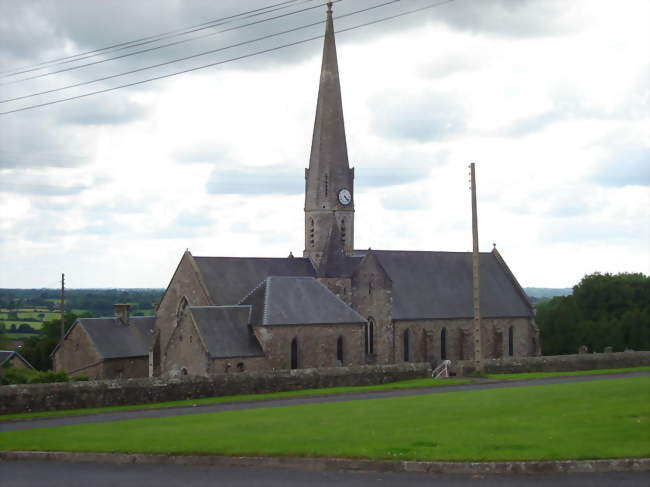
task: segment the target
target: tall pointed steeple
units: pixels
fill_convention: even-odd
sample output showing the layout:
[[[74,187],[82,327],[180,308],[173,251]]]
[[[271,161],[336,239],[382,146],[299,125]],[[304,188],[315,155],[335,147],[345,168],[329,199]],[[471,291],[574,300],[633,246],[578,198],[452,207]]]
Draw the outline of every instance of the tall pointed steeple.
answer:
[[[343,113],[331,3],[328,3],[327,17],[318,97],[309,166],[305,173],[306,181],[305,208],[305,248],[304,255],[310,257],[315,264],[319,263],[330,240],[333,225],[337,226],[336,234],[340,236],[340,253],[349,253],[353,250],[354,218],[354,195],[353,188],[354,170],[349,168]]]

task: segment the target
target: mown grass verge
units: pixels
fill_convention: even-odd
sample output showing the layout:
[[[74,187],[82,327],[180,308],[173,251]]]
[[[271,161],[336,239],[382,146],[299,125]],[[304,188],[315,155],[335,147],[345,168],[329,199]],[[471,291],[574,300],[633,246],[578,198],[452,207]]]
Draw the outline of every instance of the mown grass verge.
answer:
[[[377,459],[467,461],[542,460],[650,457],[650,376],[585,382],[447,393],[356,401],[210,413],[152,419],[141,419],[0,433],[0,450],[15,450],[117,452],[188,455],[198,454],[370,458]]]
[[[144,404],[65,410],[19,413],[0,415],[0,422],[62,416],[85,415],[122,411],[176,407],[194,405],[205,405],[229,402],[258,401],[262,400],[349,393],[356,392],[382,391],[400,389],[413,389],[446,386],[467,384],[477,382],[475,379],[439,379],[421,378],[384,384],[364,386],[337,387],[318,389],[310,389],[272,393],[216,397],[184,400]],[[506,380],[511,381],[585,375],[594,375],[624,373],[650,370],[650,366],[644,367],[613,369],[588,370],[584,371],[506,374],[490,374],[483,377],[492,380]]]
[[[586,375],[600,375],[646,371],[650,371],[650,366],[642,366],[640,367],[636,367],[612,369],[602,369],[562,372],[538,372],[526,373],[504,374],[486,374],[485,377],[490,379],[503,380],[524,380],[548,378],[559,377],[566,377]]]
[[[318,389],[309,389],[271,393],[203,398],[165,402],[134,405],[114,406],[94,408],[37,412],[27,413],[20,413],[0,415],[0,421],[30,419],[60,416],[83,415],[111,412],[199,405],[205,405],[232,402],[257,401],[272,399],[279,399],[297,397],[331,395],[358,392],[385,391],[389,390],[427,388],[472,383],[470,379],[443,379],[422,378],[376,385],[360,386],[337,387]]]

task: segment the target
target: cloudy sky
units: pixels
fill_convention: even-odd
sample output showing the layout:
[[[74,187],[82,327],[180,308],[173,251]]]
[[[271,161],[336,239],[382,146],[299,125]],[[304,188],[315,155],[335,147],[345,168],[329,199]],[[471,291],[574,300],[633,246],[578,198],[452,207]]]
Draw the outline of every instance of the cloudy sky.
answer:
[[[480,246],[484,252],[496,245],[523,286],[570,287],[590,272],[650,272],[649,5],[648,1],[552,0],[456,0],[416,14],[338,34],[337,41],[350,162],[355,168],[356,248],[471,251],[471,223],[468,163],[477,163]],[[70,287],[165,287],[186,247],[195,255],[232,256],[284,256],[303,252],[304,168],[308,163],[323,40],[315,41],[120,90],[0,116],[0,287],[55,287],[63,271]],[[323,34],[322,24],[254,42],[248,41],[325,19],[321,0],[296,0],[286,8],[128,49],[112,50],[78,61],[12,75],[21,68],[277,4],[279,0],[220,1],[202,0],[0,1],[0,99],[6,100],[113,75],[212,50],[211,54],[48,94],[0,103],[1,113],[246,55]],[[343,0],[334,4],[337,31],[436,2],[432,0],[405,0],[354,15],[343,16],[388,0]],[[203,38],[77,69],[67,68],[197,36]],[[240,25],[316,6],[309,10],[236,29]]]

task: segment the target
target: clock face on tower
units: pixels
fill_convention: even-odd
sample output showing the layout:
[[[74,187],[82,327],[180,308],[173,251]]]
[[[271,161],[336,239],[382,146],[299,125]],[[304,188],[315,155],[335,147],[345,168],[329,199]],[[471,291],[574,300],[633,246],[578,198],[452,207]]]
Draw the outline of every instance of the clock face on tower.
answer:
[[[349,190],[344,188],[339,191],[338,196],[339,202],[343,205],[348,205],[351,201],[352,197],[351,194]]]

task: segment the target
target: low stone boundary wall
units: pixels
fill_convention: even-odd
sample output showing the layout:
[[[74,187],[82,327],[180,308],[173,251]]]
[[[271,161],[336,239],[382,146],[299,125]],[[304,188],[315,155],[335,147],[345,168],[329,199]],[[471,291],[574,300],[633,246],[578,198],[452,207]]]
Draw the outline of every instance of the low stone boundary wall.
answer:
[[[430,364],[401,364],[354,367],[344,367],[321,369],[304,369],[289,371],[221,374],[208,378],[189,377],[172,379],[152,378],[61,383],[0,386],[0,414],[138,404],[245,394],[266,393],[316,388],[371,385],[431,376]]]
[[[514,373],[537,372],[558,372],[601,369],[611,369],[644,366],[650,366],[650,351],[631,351],[629,352],[599,353],[565,355],[511,358],[505,359],[491,359],[485,361],[485,373]],[[458,375],[465,375],[474,371],[474,364],[468,361],[457,363],[456,371]]]

